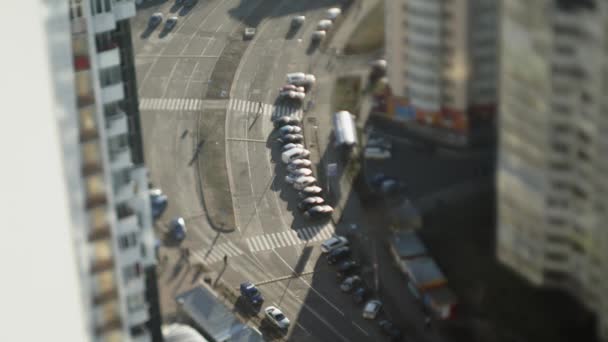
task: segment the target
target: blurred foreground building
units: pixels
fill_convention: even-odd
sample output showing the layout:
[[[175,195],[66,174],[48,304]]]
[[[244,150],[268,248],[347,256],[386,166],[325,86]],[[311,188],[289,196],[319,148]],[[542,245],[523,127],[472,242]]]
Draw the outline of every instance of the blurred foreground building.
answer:
[[[27,45],[27,53],[15,53],[23,60],[23,64],[3,59],[3,68],[18,68],[20,79],[6,69],[2,82],[11,98],[3,101],[12,113],[3,126],[22,131],[22,139],[14,141],[22,154],[33,144],[37,152],[26,157],[37,161],[36,174],[28,177],[29,181],[19,184],[19,174],[14,182],[20,185],[21,190],[13,191],[10,183],[3,186],[7,193],[28,193],[29,208],[22,208],[18,197],[11,208],[21,214],[29,229],[39,233],[31,240],[44,239],[45,245],[33,250],[40,263],[35,269],[27,269],[26,263],[21,264],[27,271],[45,275],[38,280],[44,286],[42,299],[33,301],[28,315],[10,315],[13,319],[28,317],[33,331],[24,330],[25,336],[35,333],[39,321],[59,320],[54,329],[47,329],[44,340],[83,341],[162,341],[155,269],[155,243],[149,199],[147,170],[144,165],[129,22],[129,18],[135,15],[135,3],[130,0],[82,0],[11,2],[9,10],[28,14],[28,23],[6,48],[14,52],[19,50],[14,44]],[[37,292],[24,290],[37,284],[14,276],[13,281],[23,281],[23,291],[11,294],[29,304]],[[53,209],[42,225],[35,224],[38,215],[43,215],[47,207]],[[8,163],[20,168],[25,177],[30,169],[22,156],[23,163]],[[77,338],[64,330],[80,332]],[[37,340],[20,336],[13,340]],[[46,259],[56,261],[46,267]],[[72,290],[67,293],[60,291],[65,287]],[[12,97],[20,100],[18,107]]]
[[[599,335],[604,340],[608,340],[608,230],[606,226],[608,199],[608,97],[608,4],[604,1],[504,0],[501,33],[500,129],[499,133],[497,251],[499,260],[536,285],[559,288],[569,292],[597,314]]]
[[[494,0],[393,0],[385,2],[385,28],[386,56],[388,64],[388,77],[391,95],[387,101],[386,113],[389,118],[403,123],[409,128],[435,140],[454,145],[469,145],[494,139],[494,123],[497,101],[497,22],[499,2]]]

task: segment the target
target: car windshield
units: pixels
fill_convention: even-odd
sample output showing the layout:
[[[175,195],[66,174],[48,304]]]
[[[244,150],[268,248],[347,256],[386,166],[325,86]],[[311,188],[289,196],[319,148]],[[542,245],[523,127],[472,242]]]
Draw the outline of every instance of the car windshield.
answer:
[[[259,292],[256,287],[252,287],[248,289],[251,296],[256,296],[260,293]]]
[[[283,321],[281,320],[285,319],[285,316],[281,313],[279,313],[275,315],[276,320],[279,321]]]

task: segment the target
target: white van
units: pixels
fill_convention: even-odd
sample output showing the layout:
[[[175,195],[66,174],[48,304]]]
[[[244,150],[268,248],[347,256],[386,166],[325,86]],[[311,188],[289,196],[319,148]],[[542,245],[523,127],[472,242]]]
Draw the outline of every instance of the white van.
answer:
[[[316,82],[316,78],[314,75],[310,74],[306,74],[302,72],[296,72],[294,73],[288,73],[286,76],[287,83],[292,84],[298,86],[311,86]]]
[[[282,161],[286,164],[287,164],[294,160],[304,158],[308,158],[310,155],[310,151],[300,148],[293,148],[291,149],[286,151],[282,153]]]

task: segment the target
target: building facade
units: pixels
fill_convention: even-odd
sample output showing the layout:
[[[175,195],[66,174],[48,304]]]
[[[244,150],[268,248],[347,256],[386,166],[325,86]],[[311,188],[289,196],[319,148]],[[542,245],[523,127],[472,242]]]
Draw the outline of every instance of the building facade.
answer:
[[[554,0],[534,1],[512,0],[503,2],[501,25],[500,115],[498,177],[497,258],[535,285],[559,288],[569,292],[597,314],[599,335],[604,340],[608,340],[608,231],[604,226],[608,196],[607,170],[608,134],[608,5],[605,1],[580,1]]]
[[[155,271],[156,259],[152,217],[149,203],[147,170],[144,165],[130,29],[128,19],[135,15],[135,2],[131,0],[69,0],[69,5],[63,19],[69,22],[70,58],[73,62],[72,69],[75,117],[65,119],[78,121],[78,136],[68,135],[79,151],[82,187],[69,190],[81,192],[84,200],[80,209],[86,211],[86,221],[75,228],[85,230],[79,245],[85,300],[90,302],[89,329],[93,341],[161,341],[160,314]]]
[[[454,144],[465,145],[492,137],[497,100],[497,24],[498,2],[493,0],[400,0],[396,1],[385,1],[385,37],[388,68],[387,76],[393,98],[388,106],[389,116],[418,128],[428,134]]]

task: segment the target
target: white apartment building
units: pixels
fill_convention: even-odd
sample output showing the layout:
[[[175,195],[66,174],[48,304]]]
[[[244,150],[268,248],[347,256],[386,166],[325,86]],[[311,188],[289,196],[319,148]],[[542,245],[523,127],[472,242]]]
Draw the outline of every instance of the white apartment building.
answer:
[[[608,231],[605,226],[607,216],[608,190],[608,96],[608,3],[604,1],[541,0],[537,1],[512,0],[503,2],[501,31],[500,110],[499,133],[497,258],[534,284],[560,288],[572,294],[598,315],[599,337],[608,341]]]
[[[478,135],[487,133],[487,124],[493,121],[497,97],[496,83],[497,79],[497,23],[498,1],[492,0],[386,0],[385,7],[386,56],[388,64],[388,78],[392,94],[407,101],[409,117],[400,119],[445,132],[451,132],[456,143],[467,144]]]
[[[30,194],[30,212],[19,203],[9,205],[16,210],[20,210],[24,227],[16,228],[38,232],[43,239],[52,231],[56,235],[47,240],[49,245],[32,251],[36,258],[56,260],[55,253],[63,256],[60,262],[27,270],[41,275],[38,281],[47,286],[41,291],[47,296],[37,303],[41,312],[47,312],[46,302],[55,303],[51,311],[42,317],[35,306],[28,315],[32,330],[38,329],[38,322],[49,320],[59,322],[40,340],[75,341],[162,341],[155,273],[155,243],[149,199],[147,172],[143,162],[131,44],[128,19],[135,14],[134,0],[80,0],[46,1],[10,2],[10,11],[28,15],[23,36],[17,34],[7,48],[12,51],[9,62],[3,59],[2,67],[22,70],[22,76],[30,82],[30,88],[20,87],[21,81],[6,71],[1,83],[5,94],[21,99],[19,107],[9,99],[3,102],[9,105],[3,126],[20,131],[22,139],[3,143],[4,148],[9,144],[22,144],[25,152],[33,143],[37,150],[27,158],[40,158],[31,183],[13,173],[14,181]],[[49,215],[44,225],[32,226],[26,222],[38,222],[37,218],[29,218],[45,212],[45,204],[61,215]],[[35,293],[15,292],[25,305]],[[26,64],[5,65],[16,60],[13,55],[20,56]],[[38,192],[34,185],[40,185],[42,190],[52,188],[51,192]],[[8,19],[11,24],[19,28],[21,21]],[[70,293],[59,292],[65,284],[71,289]],[[1,340],[37,340],[21,337]],[[77,337],[62,330],[73,330],[79,333]],[[36,112],[25,112],[28,107],[36,108]],[[13,184],[5,184],[10,194]],[[9,319],[6,330],[12,329]],[[20,162],[10,166],[20,168]],[[35,285],[23,284],[24,289]],[[28,48],[19,49],[18,43]]]

